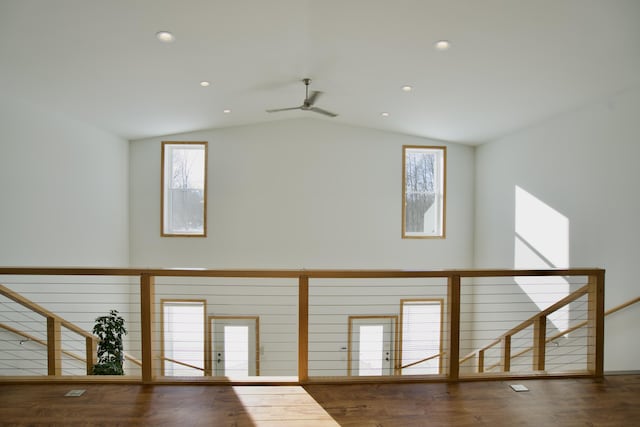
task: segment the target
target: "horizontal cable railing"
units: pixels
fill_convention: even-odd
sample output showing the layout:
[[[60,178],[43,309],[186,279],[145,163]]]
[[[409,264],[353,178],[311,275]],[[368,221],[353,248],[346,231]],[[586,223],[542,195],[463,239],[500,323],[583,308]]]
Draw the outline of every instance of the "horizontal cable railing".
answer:
[[[442,375],[447,367],[447,361],[438,355],[446,351],[449,322],[445,315],[449,305],[447,294],[448,287],[446,278],[430,278],[393,277],[389,278],[309,278],[308,319],[309,326],[308,343],[308,374],[310,379],[339,379],[343,377],[377,377],[381,376]]]
[[[0,279],[5,284],[0,287],[0,321],[18,332],[11,332],[5,328],[0,333],[0,354],[8,356],[0,359],[0,376],[17,376],[27,374],[58,376],[76,376],[91,375],[96,359],[96,351],[99,340],[91,331],[96,317],[108,313],[108,309],[117,309],[128,318],[129,333],[136,334],[136,322],[132,319],[139,316],[139,300],[131,295],[137,292],[136,279],[127,277],[63,275],[4,275]],[[135,375],[136,367],[138,377],[141,363],[136,357],[125,355],[130,374]],[[140,347],[132,340],[127,347],[131,352]],[[30,339],[19,338],[21,333],[30,335]]]
[[[297,376],[297,352],[298,348],[297,323],[298,283],[295,279],[278,277],[197,277],[166,276],[156,277],[154,285],[155,303],[152,327],[154,331],[151,344],[158,362],[154,368],[154,374],[158,377],[209,377],[215,380]]]
[[[86,373],[90,375],[95,359],[94,357],[97,338],[74,324],[68,321],[6,287],[0,284],[0,295],[18,304],[32,312],[43,317],[46,321],[46,342],[30,335],[16,330],[5,324],[4,329],[25,337],[29,340],[41,344],[46,344],[47,350],[47,365],[48,375],[58,376],[62,374],[62,354],[66,355],[76,360],[85,362],[86,369]],[[79,356],[76,353],[68,351],[62,349],[63,332],[63,328],[76,334],[85,341],[85,357]]]
[[[27,378],[106,381],[92,374],[98,340],[91,332],[95,319],[116,309],[125,320],[125,380],[146,383],[197,382],[280,383],[390,381],[446,381],[483,377],[564,375],[601,376],[603,371],[604,271],[600,269],[403,271],[397,270],[250,270],[55,268],[0,268],[0,381]]]
[[[581,320],[582,316],[586,316],[586,306],[588,302],[584,300],[577,308],[574,303],[588,296],[589,290],[589,285],[585,285],[543,310],[506,331],[488,344],[468,354],[459,361],[461,365],[475,357],[477,373],[491,372],[498,367],[503,372],[510,372],[515,370],[524,371],[550,371],[548,364],[547,349],[546,344],[577,330],[579,326],[560,328],[564,332],[557,333],[547,340],[547,332],[557,330],[559,324],[569,324],[571,318]],[[587,370],[586,362],[587,352],[584,343],[578,346],[574,344],[573,352],[580,351],[581,359],[572,354],[572,370]],[[500,347],[500,353],[497,361],[492,364],[487,364],[487,356],[491,350]],[[532,351],[530,367],[525,360],[518,365],[521,357]],[[556,350],[555,365],[561,362]],[[586,326],[588,322],[583,320],[579,325]],[[583,360],[584,364],[578,364],[578,360]],[[564,370],[571,370],[564,366]],[[575,341],[575,336],[570,337]]]

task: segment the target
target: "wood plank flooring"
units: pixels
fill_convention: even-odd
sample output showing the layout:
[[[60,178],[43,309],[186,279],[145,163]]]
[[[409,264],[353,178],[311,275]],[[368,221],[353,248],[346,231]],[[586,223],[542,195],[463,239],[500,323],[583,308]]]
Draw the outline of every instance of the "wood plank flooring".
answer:
[[[327,426],[381,427],[403,426],[640,426],[640,375],[607,376],[601,380],[579,379],[516,381],[530,388],[528,392],[513,392],[508,385],[515,382],[473,382],[453,384],[310,385],[305,387],[291,386],[235,386],[201,385],[151,386],[104,384],[0,385],[0,425],[5,426],[236,426],[252,427]],[[63,397],[71,389],[86,389],[81,397]]]

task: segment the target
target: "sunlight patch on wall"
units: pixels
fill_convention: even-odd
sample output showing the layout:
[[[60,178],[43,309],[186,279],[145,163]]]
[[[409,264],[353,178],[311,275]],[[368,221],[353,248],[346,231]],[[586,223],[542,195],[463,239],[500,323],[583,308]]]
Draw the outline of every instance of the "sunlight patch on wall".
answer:
[[[565,216],[520,187],[516,186],[515,191],[515,205],[514,269],[536,269],[569,268],[569,219]],[[561,277],[516,277],[516,282],[541,311],[569,294],[569,283]],[[550,315],[549,319],[558,330],[567,330],[569,323],[569,312],[567,306]]]

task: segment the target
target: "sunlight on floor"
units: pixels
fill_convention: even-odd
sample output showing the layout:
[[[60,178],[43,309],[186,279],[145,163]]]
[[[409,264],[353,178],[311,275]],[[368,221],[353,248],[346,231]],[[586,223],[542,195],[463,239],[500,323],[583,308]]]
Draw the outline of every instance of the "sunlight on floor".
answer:
[[[233,388],[235,394],[256,427],[276,426],[280,427],[295,426],[340,426],[301,386],[237,386]]]

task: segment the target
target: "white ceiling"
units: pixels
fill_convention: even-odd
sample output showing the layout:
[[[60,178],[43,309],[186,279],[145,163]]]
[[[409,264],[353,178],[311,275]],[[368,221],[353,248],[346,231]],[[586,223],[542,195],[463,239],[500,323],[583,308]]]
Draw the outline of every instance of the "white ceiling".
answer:
[[[158,0],[0,0],[0,95],[18,99],[69,115],[129,140],[208,128],[310,116],[315,118],[457,142],[476,144],[491,140],[554,115],[640,84],[640,0]],[[325,92],[316,105],[341,114],[333,119],[309,112],[299,111],[269,114],[264,109],[301,105],[304,94],[303,77],[313,78],[311,89]],[[177,39],[171,44],[161,44],[154,36],[158,30],[171,30]],[[432,46],[442,38],[452,42],[451,49],[441,53]],[[400,89],[407,83],[415,88],[408,94]],[[207,89],[198,84],[204,79],[212,82]],[[379,116],[384,110],[391,114],[386,118]]]

